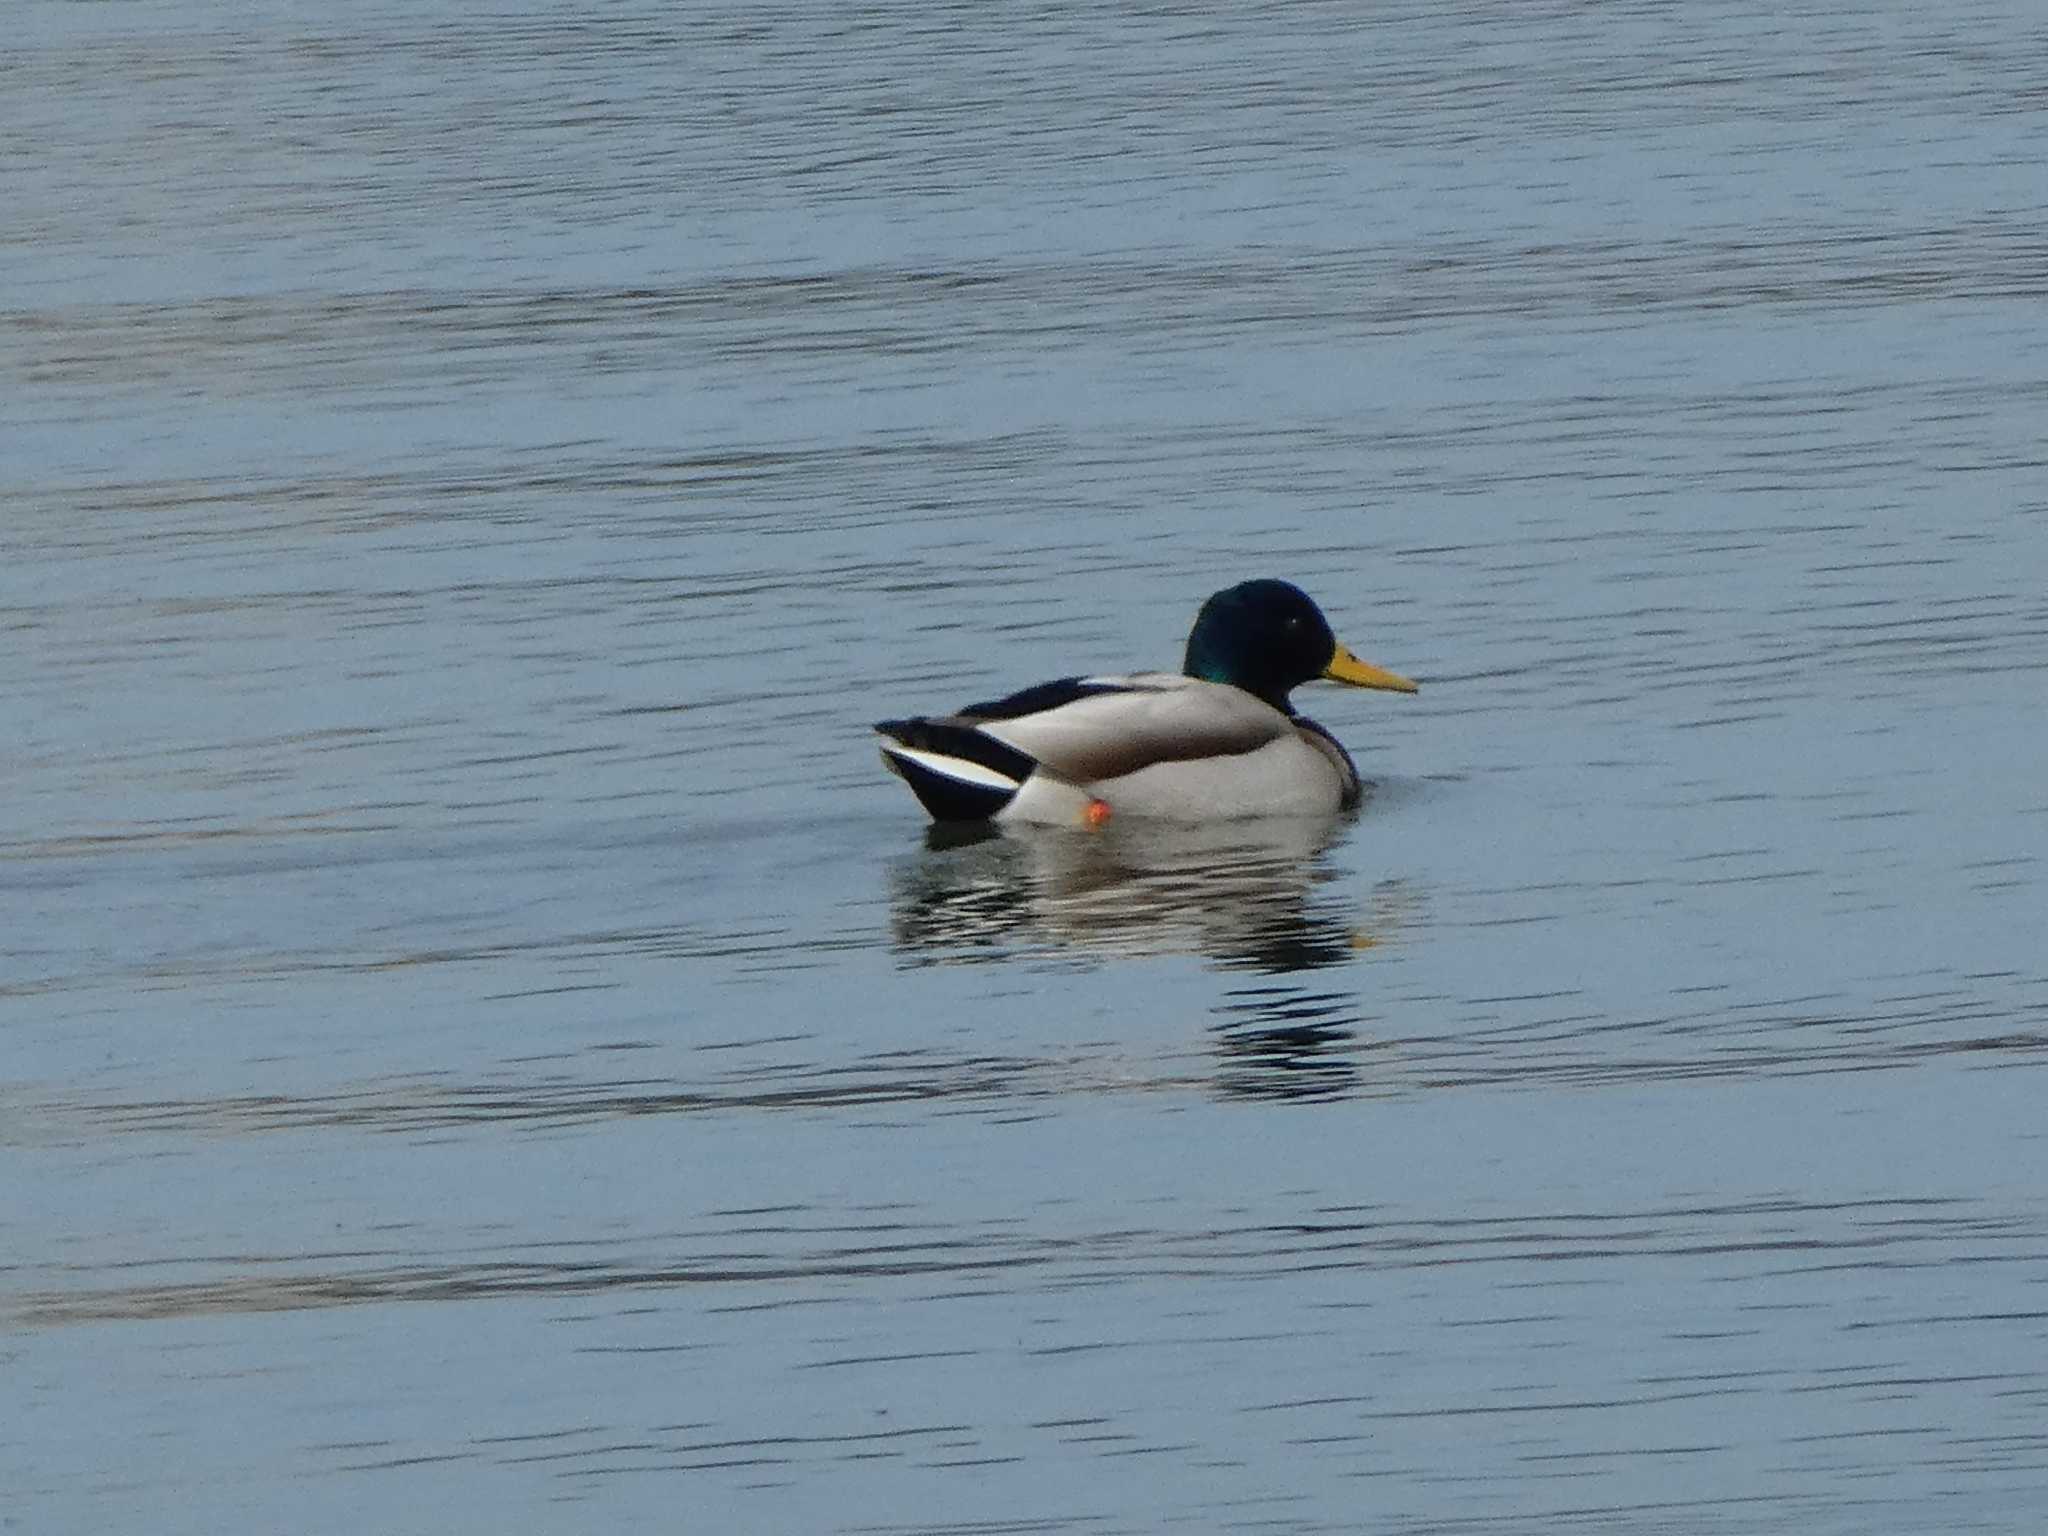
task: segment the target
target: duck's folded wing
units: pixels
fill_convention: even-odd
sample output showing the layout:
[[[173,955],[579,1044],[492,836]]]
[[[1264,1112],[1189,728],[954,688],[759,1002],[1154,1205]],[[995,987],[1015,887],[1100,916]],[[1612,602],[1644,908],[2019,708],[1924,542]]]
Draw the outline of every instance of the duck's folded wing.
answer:
[[[960,718],[983,734],[1026,754],[1059,776],[1084,785],[1114,779],[1159,763],[1235,755],[1263,747],[1292,728],[1287,718],[1244,691],[1171,674],[1139,674],[1135,676],[1067,679],[962,712]]]

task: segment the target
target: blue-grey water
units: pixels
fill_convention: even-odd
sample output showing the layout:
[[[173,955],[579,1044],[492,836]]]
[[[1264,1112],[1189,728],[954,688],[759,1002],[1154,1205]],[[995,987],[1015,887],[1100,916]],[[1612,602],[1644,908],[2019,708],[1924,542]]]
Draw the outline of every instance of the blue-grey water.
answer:
[[[703,1530],[886,1532],[2038,1532],[2048,1507],[2048,452],[2048,33],[2031,3],[1586,4],[258,6],[35,1],[10,8],[0,137],[0,1526],[39,1532]],[[1332,825],[941,839],[875,759],[865,725],[1069,672],[1172,664],[1199,599],[1248,573],[1301,581],[1357,652],[1423,681],[1419,698],[1304,691],[1375,785],[1361,815]]]

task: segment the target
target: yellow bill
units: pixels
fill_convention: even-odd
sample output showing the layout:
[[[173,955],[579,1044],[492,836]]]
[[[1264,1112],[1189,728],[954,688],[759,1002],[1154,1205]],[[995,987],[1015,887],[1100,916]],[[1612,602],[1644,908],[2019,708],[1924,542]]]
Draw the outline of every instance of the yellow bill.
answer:
[[[1321,676],[1327,679],[1360,687],[1410,693],[1419,692],[1419,684],[1397,674],[1362,661],[1339,642],[1331,661]]]

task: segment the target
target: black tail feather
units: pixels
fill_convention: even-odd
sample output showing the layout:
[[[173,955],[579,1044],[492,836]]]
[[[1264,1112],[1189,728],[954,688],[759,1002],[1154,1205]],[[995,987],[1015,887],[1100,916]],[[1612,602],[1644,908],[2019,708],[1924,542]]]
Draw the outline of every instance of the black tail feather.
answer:
[[[975,730],[971,725],[919,718],[877,722],[876,731],[905,748],[961,759],[1012,781],[1005,785],[992,785],[955,777],[884,744],[882,749],[887,765],[909,785],[929,814],[937,821],[970,821],[990,819],[1007,805],[1021,783],[1038,765],[1030,756]]]
[[[1001,811],[1014,795],[1016,790],[971,783],[950,777],[884,747],[883,754],[888,766],[908,784],[930,816],[937,822],[964,822],[988,820]]]

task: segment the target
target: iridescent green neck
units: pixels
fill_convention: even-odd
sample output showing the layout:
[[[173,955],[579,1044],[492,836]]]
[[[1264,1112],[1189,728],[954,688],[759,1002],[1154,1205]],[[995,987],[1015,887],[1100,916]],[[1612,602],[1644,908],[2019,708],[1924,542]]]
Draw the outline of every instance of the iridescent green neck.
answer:
[[[1250,644],[1241,627],[1219,620],[1206,610],[1188,638],[1183,670],[1190,677],[1243,689],[1284,713],[1293,713],[1288,695],[1296,679],[1284,676],[1271,655]]]

